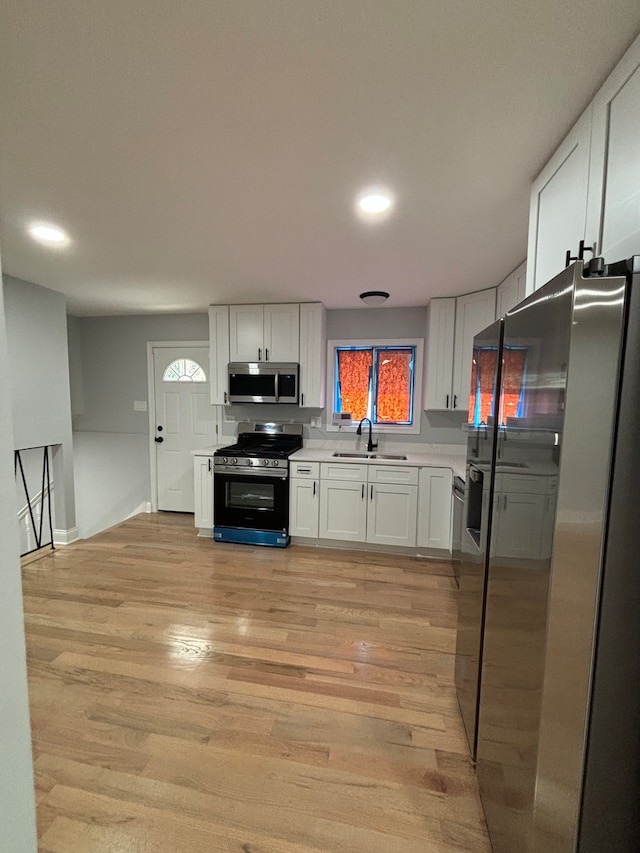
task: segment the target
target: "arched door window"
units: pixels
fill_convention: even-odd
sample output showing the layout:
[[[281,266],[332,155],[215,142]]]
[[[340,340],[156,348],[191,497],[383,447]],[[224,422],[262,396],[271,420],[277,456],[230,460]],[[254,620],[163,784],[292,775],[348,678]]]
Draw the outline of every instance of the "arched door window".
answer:
[[[183,358],[173,361],[165,370],[162,379],[166,382],[182,382],[186,381],[193,382],[206,382],[207,380],[205,372],[197,362],[187,358]]]

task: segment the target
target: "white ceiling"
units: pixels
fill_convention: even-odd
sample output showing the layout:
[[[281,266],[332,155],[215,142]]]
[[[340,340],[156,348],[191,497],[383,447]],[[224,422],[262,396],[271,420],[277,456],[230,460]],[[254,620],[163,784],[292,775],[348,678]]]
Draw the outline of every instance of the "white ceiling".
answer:
[[[0,230],[4,272],[69,294],[69,312],[81,315],[201,310],[215,302],[323,300],[328,307],[357,307],[362,289],[389,289],[391,306],[425,305],[433,295],[454,294],[494,285],[525,257],[529,184],[640,29],[638,0],[293,0],[3,0],[0,14],[1,158]],[[375,226],[362,223],[353,215],[353,198],[365,185],[383,183],[394,189],[397,201],[393,217]],[[73,244],[61,251],[38,246],[24,232],[31,220],[56,222],[68,231]]]

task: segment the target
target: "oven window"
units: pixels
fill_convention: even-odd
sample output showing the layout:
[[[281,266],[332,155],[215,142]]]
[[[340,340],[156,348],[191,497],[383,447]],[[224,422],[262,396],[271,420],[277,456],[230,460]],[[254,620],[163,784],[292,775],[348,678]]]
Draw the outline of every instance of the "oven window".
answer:
[[[259,483],[251,482],[250,478],[245,478],[248,480],[243,482],[234,481],[226,483],[226,506],[231,509],[254,509],[268,511],[273,511],[275,507],[275,483]]]

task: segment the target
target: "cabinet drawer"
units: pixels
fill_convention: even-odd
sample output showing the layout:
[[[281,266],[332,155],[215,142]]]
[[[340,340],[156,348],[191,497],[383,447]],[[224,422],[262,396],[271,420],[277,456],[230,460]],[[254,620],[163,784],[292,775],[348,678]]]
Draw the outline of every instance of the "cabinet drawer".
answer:
[[[314,479],[318,479],[319,475],[320,463],[316,462],[301,462],[292,462],[290,468],[290,476],[295,478]]]
[[[368,471],[368,483],[401,484],[418,485],[419,468],[415,467],[407,467],[391,465],[370,465]]]
[[[497,480],[496,483],[497,487],[507,493],[514,493],[535,495],[536,494],[546,494],[549,477],[509,473],[502,473],[501,486]]]
[[[368,465],[364,464],[359,464],[336,462],[321,463],[321,479],[364,482],[367,482],[367,471]]]

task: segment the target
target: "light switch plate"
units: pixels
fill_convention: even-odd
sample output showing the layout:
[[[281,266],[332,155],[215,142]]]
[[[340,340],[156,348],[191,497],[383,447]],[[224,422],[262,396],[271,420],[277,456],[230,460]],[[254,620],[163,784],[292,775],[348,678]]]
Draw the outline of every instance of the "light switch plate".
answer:
[[[143,412],[147,412],[147,401],[136,400],[133,404],[133,411]]]

